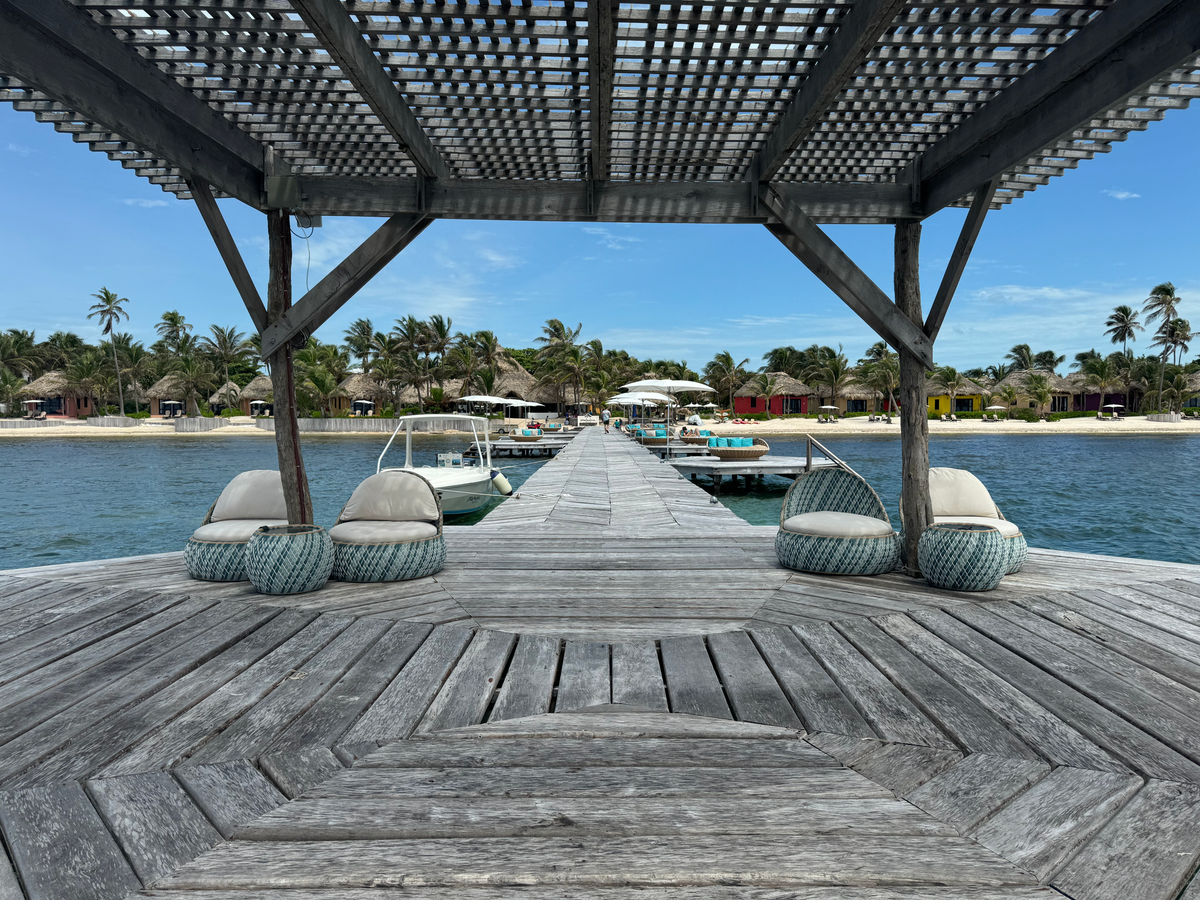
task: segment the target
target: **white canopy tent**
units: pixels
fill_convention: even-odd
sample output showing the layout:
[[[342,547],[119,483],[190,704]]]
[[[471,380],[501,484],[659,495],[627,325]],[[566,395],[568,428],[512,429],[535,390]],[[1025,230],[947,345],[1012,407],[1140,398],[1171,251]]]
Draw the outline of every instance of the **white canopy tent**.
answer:
[[[705,384],[693,381],[678,379],[645,379],[621,386],[625,391],[648,392],[655,392],[666,395],[668,407],[668,426],[667,459],[671,454],[669,430],[671,419],[671,406],[677,394],[690,392],[699,393],[715,393],[715,389]]]

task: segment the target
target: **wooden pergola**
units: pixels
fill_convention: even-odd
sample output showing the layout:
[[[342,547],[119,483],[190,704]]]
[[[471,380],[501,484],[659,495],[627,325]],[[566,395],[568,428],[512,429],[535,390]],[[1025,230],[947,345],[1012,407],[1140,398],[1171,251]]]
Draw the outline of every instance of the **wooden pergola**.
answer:
[[[1200,90],[1200,4],[1192,0],[1002,0],[961,6],[928,0],[828,0],[812,5],[758,0],[754,2],[485,4],[388,0],[0,0],[0,96],[184,199],[194,200],[260,333],[275,387],[278,447],[293,522],[312,521],[295,423],[291,351],[437,218],[762,224],[901,355],[905,534],[914,543],[928,519],[925,370],[933,365],[935,341],[985,216],[1190,101]],[[290,218],[294,214],[387,216],[379,229],[308,293],[292,304]],[[818,227],[825,222],[895,225],[895,285],[890,298]],[[935,299],[924,313],[917,280],[920,221],[951,205],[970,209]],[[218,209],[214,197],[233,197],[267,214],[271,282],[264,305]]]

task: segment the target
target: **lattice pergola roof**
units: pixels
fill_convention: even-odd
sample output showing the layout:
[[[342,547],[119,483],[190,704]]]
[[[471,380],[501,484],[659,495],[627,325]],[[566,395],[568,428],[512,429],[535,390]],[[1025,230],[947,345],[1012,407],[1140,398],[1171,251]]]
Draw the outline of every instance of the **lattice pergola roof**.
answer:
[[[438,177],[440,193],[426,194],[432,214],[451,216],[727,221],[762,220],[752,190],[731,192],[749,180],[791,189],[817,221],[887,221],[969,203],[975,187],[1001,174],[992,204],[1008,203],[1188,102],[1200,91],[1200,68],[1187,3],[1158,0],[1057,0],[956,5],[888,0],[827,0],[819,4],[766,2],[488,4],[359,0],[71,0],[71,6],[104,34],[62,28],[65,0],[1,0],[13,42],[34,33],[141,93],[136,69],[122,73],[113,51],[136,54],[185,90],[173,92],[176,105],[191,98],[238,129],[219,138],[235,156],[253,156],[256,144],[270,149],[280,171],[300,177],[306,208],[325,213],[391,213],[419,205],[417,176]],[[163,154],[164,144],[136,133],[145,123],[116,121],[102,109],[48,53],[31,60],[0,43],[0,96],[183,198],[191,195],[182,173],[189,162]],[[1115,52],[1137,69],[1118,84],[1094,84],[1070,99],[1079,119],[1048,108],[1056,121],[999,162],[969,184],[945,174],[980,145],[961,137],[964,123],[985,119],[982,139],[1032,124],[1021,121],[1080,81]],[[627,193],[644,183],[690,185],[708,200],[687,210],[608,209],[611,197],[672,197],[671,193]],[[545,208],[546,182],[578,187],[580,200]],[[1030,81],[1009,120],[989,116],[989,108]],[[1082,59],[1042,79],[1045,62],[1073,46]],[[253,202],[249,187],[208,177],[216,190]],[[178,110],[182,119],[211,132],[201,109]],[[1160,34],[1174,17],[1177,41]],[[1126,20],[1101,35],[1107,18]],[[492,181],[467,197],[474,180]]]

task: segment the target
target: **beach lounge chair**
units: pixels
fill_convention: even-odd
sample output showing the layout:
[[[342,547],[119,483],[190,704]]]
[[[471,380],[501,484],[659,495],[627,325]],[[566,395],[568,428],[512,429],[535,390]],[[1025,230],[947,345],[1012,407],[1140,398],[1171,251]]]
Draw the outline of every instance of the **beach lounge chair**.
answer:
[[[389,469],[370,476],[355,489],[329,533],[334,545],[334,565],[331,579],[349,582],[390,582],[424,577],[442,570],[446,559],[441,503],[431,482],[412,470]]]
[[[846,468],[817,469],[795,480],[784,499],[775,547],[779,562],[787,568],[822,574],[873,575],[894,571],[900,559],[900,543],[881,500],[862,477]]]
[[[948,419],[953,422],[958,422],[959,420],[955,414],[951,414]]]
[[[185,546],[185,562],[190,576],[194,579],[208,581],[246,581],[245,556],[246,544],[257,529],[263,526],[285,526],[289,524],[280,473],[274,470],[252,470],[237,475],[221,493]]]
[[[1027,543],[1018,526],[1004,518],[983,483],[971,472],[959,469],[937,467],[929,469],[929,486],[934,519],[932,524],[952,523],[989,525],[999,531],[1008,548],[1008,560],[1007,575],[1021,571],[1028,554]]]

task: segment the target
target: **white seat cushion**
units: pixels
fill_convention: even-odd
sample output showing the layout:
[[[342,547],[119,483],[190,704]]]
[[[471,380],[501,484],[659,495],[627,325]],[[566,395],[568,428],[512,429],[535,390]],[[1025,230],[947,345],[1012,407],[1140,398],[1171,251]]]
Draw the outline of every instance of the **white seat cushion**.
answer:
[[[995,517],[997,508],[985,486],[974,474],[965,470],[939,467],[929,469],[929,487],[933,516],[972,516]]]
[[[197,529],[192,536],[195,540],[218,543],[231,543],[246,542],[260,526],[288,526],[288,519],[229,519],[204,525]]]
[[[807,535],[833,537],[878,537],[892,535],[894,531],[888,522],[874,517],[842,512],[818,511],[790,517],[782,524],[782,530],[791,533]]]
[[[439,517],[437,498],[429,483],[421,476],[413,472],[400,469],[388,469],[369,477],[356,488],[339,517],[340,522],[363,521],[422,521],[436,523]]]
[[[1019,527],[1010,521],[993,517],[981,516],[934,516],[934,524],[945,524],[949,523],[962,524],[986,525],[996,528],[1000,533],[1004,538],[1016,536],[1021,533]]]
[[[436,526],[427,522],[419,521],[391,521],[366,520],[360,521],[344,522],[333,527],[329,533],[334,542],[348,544],[378,544],[410,542],[434,537],[438,534]]]
[[[260,519],[286,519],[288,515],[280,473],[275,470],[251,470],[237,475],[222,492],[216,503],[210,521]]]

